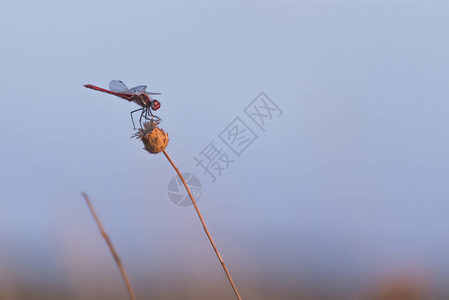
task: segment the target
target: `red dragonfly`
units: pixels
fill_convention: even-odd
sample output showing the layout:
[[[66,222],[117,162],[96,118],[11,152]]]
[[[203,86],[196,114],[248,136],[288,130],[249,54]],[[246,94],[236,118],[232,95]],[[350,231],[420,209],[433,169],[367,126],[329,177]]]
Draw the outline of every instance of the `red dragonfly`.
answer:
[[[146,92],[147,85],[141,85],[128,89],[126,85],[122,81],[116,80],[112,80],[109,85],[109,90],[105,89],[89,84],[84,85],[84,87],[106,93],[111,94],[124,99],[131,102],[138,104],[141,108],[133,111],[130,113],[134,128],[135,129],[135,125],[132,114],[138,111],[142,111],[139,122],[142,129],[142,116],[147,120],[155,118],[160,121],[159,117],[153,115],[152,111],[155,111],[159,109],[161,105],[159,101],[150,97],[150,95],[162,95],[159,93]]]

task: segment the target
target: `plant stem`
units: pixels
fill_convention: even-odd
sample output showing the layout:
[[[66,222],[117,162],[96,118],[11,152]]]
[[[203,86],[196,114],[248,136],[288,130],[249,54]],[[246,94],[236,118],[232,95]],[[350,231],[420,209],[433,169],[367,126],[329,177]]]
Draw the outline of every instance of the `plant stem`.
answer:
[[[196,203],[187,184],[186,183],[181,173],[165,150],[162,151],[180,178],[192,202],[200,220],[203,226],[205,232],[223,268],[234,291],[237,298],[237,299],[241,300],[241,298],[233,281],[225,265],[223,260],[220,255],[214,242],[207,228],[203,219]]]
[[[101,234],[105,240],[112,254],[122,276],[129,295],[130,300],[135,300],[134,294],[130,283],[124,268],[119,257],[108,236],[104,230],[100,221],[88,197],[85,193],[81,193],[84,198],[94,219],[97,224]]]

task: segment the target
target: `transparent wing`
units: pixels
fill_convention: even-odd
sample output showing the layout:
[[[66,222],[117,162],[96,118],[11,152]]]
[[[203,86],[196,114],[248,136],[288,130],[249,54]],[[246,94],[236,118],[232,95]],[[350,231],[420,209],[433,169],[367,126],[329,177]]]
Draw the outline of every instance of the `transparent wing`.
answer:
[[[129,93],[130,91],[122,81],[118,80],[112,80],[109,85],[109,89],[114,92],[121,93]]]
[[[161,95],[161,93],[145,92],[147,95]]]
[[[145,93],[145,89],[148,87],[145,85],[140,85],[135,87],[134,87],[129,90],[133,92],[133,93],[138,94]]]

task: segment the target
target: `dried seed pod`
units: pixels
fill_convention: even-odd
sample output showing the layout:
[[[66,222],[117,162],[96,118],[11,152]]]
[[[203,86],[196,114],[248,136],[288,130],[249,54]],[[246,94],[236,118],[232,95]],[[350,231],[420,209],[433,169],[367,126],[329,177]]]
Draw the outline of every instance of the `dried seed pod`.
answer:
[[[157,126],[159,122],[152,121],[144,123],[144,128],[140,130],[133,136],[141,139],[144,144],[145,148],[144,149],[150,153],[156,154],[164,150],[169,142],[169,138],[168,134]]]

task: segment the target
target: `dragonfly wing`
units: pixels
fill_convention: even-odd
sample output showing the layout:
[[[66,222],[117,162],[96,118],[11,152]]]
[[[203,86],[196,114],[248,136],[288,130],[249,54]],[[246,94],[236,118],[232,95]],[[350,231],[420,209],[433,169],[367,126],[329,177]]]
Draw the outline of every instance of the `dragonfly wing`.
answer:
[[[147,95],[161,95],[161,93],[145,92]]]
[[[118,80],[112,80],[109,85],[109,89],[114,92],[119,93],[130,93],[130,91],[122,81]]]
[[[145,85],[141,85],[134,87],[130,89],[130,91],[136,94],[138,94],[145,93],[145,89],[148,87]]]

